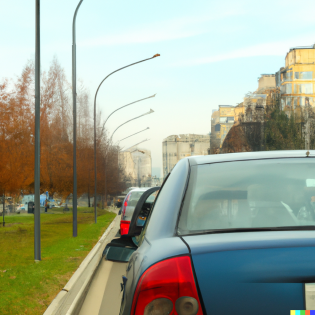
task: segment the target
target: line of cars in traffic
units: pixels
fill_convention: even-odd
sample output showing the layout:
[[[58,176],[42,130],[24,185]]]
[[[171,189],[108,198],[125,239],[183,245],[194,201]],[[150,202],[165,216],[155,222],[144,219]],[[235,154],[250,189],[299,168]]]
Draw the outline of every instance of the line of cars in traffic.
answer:
[[[123,292],[120,315],[157,315],[266,314],[289,314],[290,310],[315,310],[315,151],[273,151],[267,152],[235,153],[186,158],[179,161],[160,187],[132,190],[126,196],[122,210],[121,237],[108,244],[104,251],[105,259],[118,262],[128,262],[126,272],[122,277],[121,285]]]

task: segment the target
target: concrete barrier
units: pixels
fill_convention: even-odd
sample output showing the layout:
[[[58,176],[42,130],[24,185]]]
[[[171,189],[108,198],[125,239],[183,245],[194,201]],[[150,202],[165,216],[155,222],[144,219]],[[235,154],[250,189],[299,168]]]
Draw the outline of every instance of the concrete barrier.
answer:
[[[111,241],[117,230],[118,232],[120,216],[116,216],[112,223],[111,223],[97,243],[83,261],[79,267],[65,286],[58,294],[49,306],[43,315],[74,315],[78,314],[87,293],[90,284],[102,258],[102,253],[107,243]]]

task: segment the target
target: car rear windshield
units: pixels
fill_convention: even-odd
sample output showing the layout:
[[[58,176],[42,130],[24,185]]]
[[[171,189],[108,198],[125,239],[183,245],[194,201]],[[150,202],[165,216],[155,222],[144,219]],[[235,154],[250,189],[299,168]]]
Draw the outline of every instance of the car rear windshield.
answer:
[[[253,230],[261,228],[292,227],[315,226],[315,160],[311,158],[292,158],[290,159],[281,159],[259,160],[229,162],[192,166],[190,180],[183,205],[178,226],[178,233],[182,235],[237,230]]]
[[[135,207],[140,198],[144,192],[145,191],[134,191],[133,193],[132,191],[128,202],[128,206],[132,206]]]

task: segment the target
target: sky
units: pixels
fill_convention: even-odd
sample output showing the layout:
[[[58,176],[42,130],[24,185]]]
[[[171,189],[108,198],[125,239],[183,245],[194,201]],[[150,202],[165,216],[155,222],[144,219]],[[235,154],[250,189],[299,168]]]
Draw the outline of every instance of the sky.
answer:
[[[117,1],[83,0],[77,16],[77,78],[82,80],[90,92],[91,106],[98,86],[105,76],[115,70],[131,63],[148,58],[159,52],[161,56],[115,73],[104,82],[98,94],[97,105],[104,119],[118,107],[155,94],[153,98],[137,103],[117,112],[108,120],[107,128],[110,135],[121,123],[152,110],[155,112],[135,120],[120,128],[115,134],[113,140],[117,141],[146,128],[151,129],[122,141],[120,146],[127,148],[145,139],[151,139],[140,146],[151,151],[153,167],[162,169],[162,140],[168,136],[176,134],[208,134],[211,128],[210,123],[212,110],[221,105],[235,105],[241,102],[247,92],[256,90],[258,86],[258,77],[262,74],[274,73],[284,66],[285,56],[289,49],[296,46],[309,46],[315,44],[315,21],[310,13],[315,11],[315,0],[272,0],[259,1],[247,0],[203,0]],[[26,62],[35,57],[35,0],[0,0],[0,80],[19,76]],[[72,19],[79,0],[41,0],[41,70],[48,70],[51,61],[55,55],[63,67],[71,83]]]

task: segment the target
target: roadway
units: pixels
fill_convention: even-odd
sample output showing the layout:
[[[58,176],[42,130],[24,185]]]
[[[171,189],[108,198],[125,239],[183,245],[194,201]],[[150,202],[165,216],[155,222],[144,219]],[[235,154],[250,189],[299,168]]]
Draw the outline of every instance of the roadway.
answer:
[[[106,261],[103,257],[92,281],[87,294],[80,311],[78,315],[117,315],[119,314],[122,295],[121,289],[122,277],[125,274],[127,263],[122,263]],[[120,220],[117,220],[111,232],[113,236],[112,238],[118,237],[121,235],[118,233]]]

